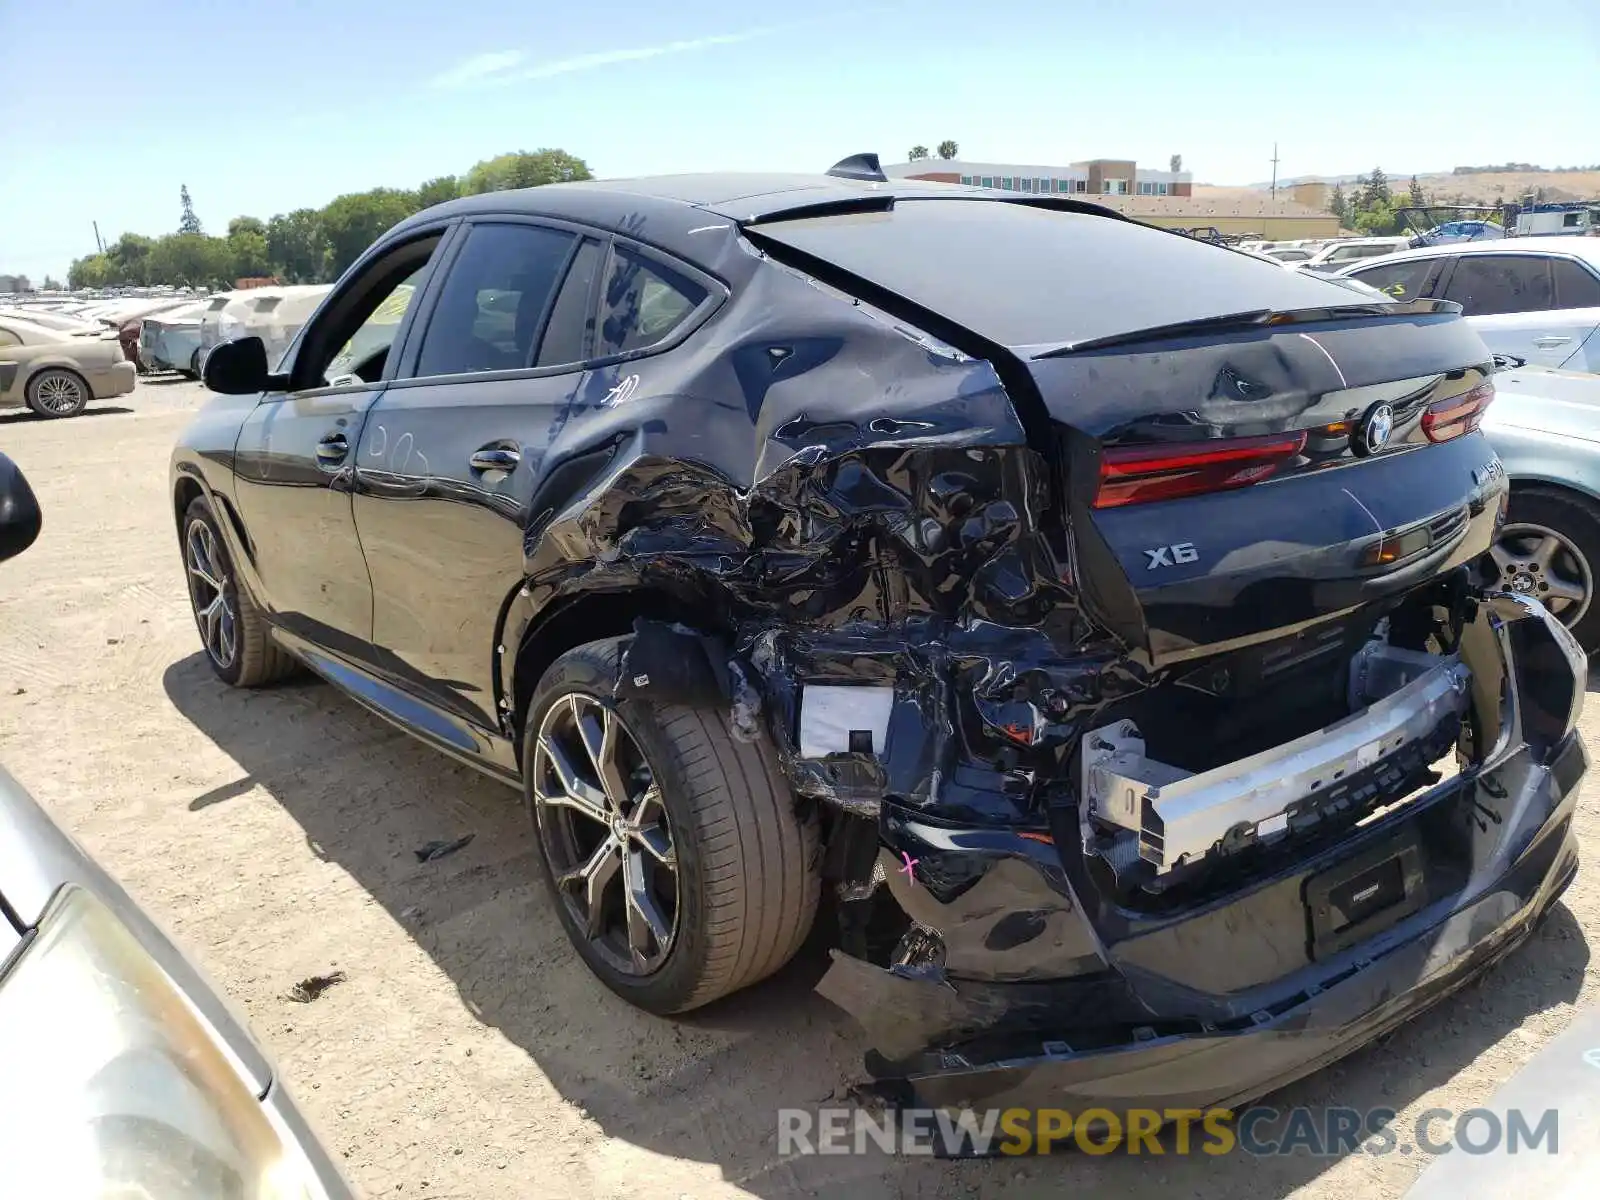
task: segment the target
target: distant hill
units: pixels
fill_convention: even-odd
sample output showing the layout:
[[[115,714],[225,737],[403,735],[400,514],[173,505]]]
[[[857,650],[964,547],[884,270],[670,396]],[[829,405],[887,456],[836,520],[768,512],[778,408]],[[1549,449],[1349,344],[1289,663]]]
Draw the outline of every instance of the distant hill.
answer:
[[[1459,168],[1448,172],[1417,172],[1417,180],[1431,202],[1445,204],[1493,204],[1517,201],[1536,189],[1541,189],[1544,202],[1582,201],[1600,199],[1600,169],[1467,170]],[[1357,178],[1355,174],[1298,176],[1278,181],[1280,190],[1301,182],[1321,182],[1351,187]],[[1392,189],[1403,194],[1411,178],[1411,172],[1391,171],[1385,168]],[[1216,188],[1219,192],[1266,191],[1271,182],[1258,182],[1239,188]]]

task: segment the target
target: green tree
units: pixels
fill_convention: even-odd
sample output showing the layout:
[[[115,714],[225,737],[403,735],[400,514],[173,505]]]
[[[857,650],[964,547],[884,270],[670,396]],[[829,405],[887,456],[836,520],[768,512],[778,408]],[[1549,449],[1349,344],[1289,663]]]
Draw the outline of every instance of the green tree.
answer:
[[[114,278],[114,265],[106,254],[96,254],[74,260],[69,267],[68,282],[70,288],[96,288],[108,286]]]
[[[948,139],[940,142],[937,148],[937,153],[940,158],[947,161],[956,159],[958,155],[958,144],[953,140]]]
[[[929,150],[925,145],[917,144],[912,147],[908,153],[908,160],[913,162],[927,159],[929,156]]]
[[[303,208],[272,217],[266,228],[268,255],[272,273],[287,282],[299,284],[324,281],[327,272],[328,244],[320,211]]]
[[[230,286],[233,281],[233,256],[227,239],[182,232],[161,237],[154,245],[149,256],[150,279],[152,283],[176,286]]]
[[[1328,211],[1339,218],[1342,226],[1348,215],[1348,203],[1342,185],[1336,183],[1330,194],[1327,207]]]
[[[1169,171],[1174,174],[1180,173],[1182,170],[1183,159],[1181,154],[1172,154],[1169,160]]]
[[[198,235],[203,233],[202,225],[194,210],[188,187],[184,184],[179,187],[182,208],[179,227],[179,233]]]
[[[1355,217],[1354,226],[1357,232],[1370,236],[1382,236],[1392,234],[1398,222],[1387,204],[1380,203],[1361,210]]]
[[[1392,202],[1392,195],[1387,177],[1381,168],[1374,168],[1370,176],[1366,177],[1364,181],[1358,180],[1362,185],[1360,207],[1365,210],[1381,206],[1388,208]]]
[[[242,215],[229,222],[227,240],[232,261],[232,273],[235,278],[257,278],[271,274],[271,264],[265,224],[257,218]]]
[[[388,188],[377,188],[364,192],[339,196],[322,210],[321,221],[329,249],[328,271],[334,276],[340,275],[382,234],[416,210],[416,193]]]
[[[460,182],[455,175],[446,175],[427,181],[417,189],[417,197],[419,208],[426,208],[458,198],[461,194]]]
[[[467,195],[593,178],[585,161],[558,149],[544,148],[534,152],[518,151],[478,162],[467,174],[461,192]]]
[[[1409,187],[1408,204],[1413,207],[1424,207],[1427,203],[1427,199],[1417,178],[1414,174],[1410,180]]]
[[[62,287],[61,283],[48,274],[44,278],[41,289],[47,291],[59,291]]]
[[[112,282],[117,284],[142,285],[150,283],[148,257],[155,243],[152,239],[138,234],[124,233],[117,242],[106,249],[105,256],[112,265],[114,277]]]

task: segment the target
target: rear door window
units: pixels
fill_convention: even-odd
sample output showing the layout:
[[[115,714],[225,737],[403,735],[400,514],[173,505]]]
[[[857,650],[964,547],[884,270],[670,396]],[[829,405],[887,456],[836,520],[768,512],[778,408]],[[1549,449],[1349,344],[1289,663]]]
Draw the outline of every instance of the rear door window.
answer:
[[[1409,301],[1426,295],[1426,287],[1439,262],[1434,257],[1386,263],[1350,272],[1351,277],[1400,301]]]
[[[443,285],[422,340],[415,376],[421,377],[530,368],[539,336],[571,254],[576,235],[536,225],[486,223],[473,226]]]
[[[1555,291],[1555,306],[1562,309],[1600,307],[1600,281],[1595,274],[1578,263],[1565,259],[1554,259],[1551,264]]]
[[[583,362],[588,356],[595,323],[595,284],[604,253],[602,245],[592,239],[585,239],[574,257],[554,303],[537,355],[537,365],[542,367]]]
[[[601,302],[599,357],[606,357],[650,348],[666,340],[709,296],[705,287],[686,276],[627,247],[618,246],[613,249]]]
[[[1457,262],[1443,298],[1461,303],[1466,316],[1482,316],[1544,311],[1554,307],[1549,259],[1536,255],[1462,255]]]

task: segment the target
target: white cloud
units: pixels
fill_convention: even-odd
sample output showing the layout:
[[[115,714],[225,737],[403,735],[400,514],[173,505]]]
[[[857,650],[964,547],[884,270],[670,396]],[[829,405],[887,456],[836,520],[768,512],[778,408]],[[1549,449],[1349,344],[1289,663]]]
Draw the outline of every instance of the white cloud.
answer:
[[[527,59],[521,50],[484,53],[465,60],[431,80],[431,87],[460,88],[501,85],[524,80],[534,80],[745,42],[779,32],[781,27],[767,27],[745,31],[679,40],[653,46],[607,50],[531,64],[520,70],[515,69]]]
[[[765,28],[748,31],[675,41],[654,46],[603,51],[533,65],[525,70],[516,72],[511,78],[524,79],[537,79],[613,65],[696,51],[709,48],[740,43],[771,34],[776,29]]]
[[[482,83],[503,81],[509,77],[504,74],[523,61],[526,55],[520,51],[500,51],[480,54],[464,60],[455,66],[431,79],[430,86],[441,88],[460,88]]]

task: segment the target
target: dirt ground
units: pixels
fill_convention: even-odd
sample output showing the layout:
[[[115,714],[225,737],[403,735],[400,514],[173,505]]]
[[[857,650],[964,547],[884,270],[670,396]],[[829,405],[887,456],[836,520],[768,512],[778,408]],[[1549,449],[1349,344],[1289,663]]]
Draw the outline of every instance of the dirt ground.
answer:
[[[40,542],[0,570],[0,761],[164,922],[243,1008],[358,1190],[375,1197],[886,1197],[1067,1195],[1087,1189],[1134,1197],[1397,1196],[1426,1161],[1422,1156],[1140,1159],[1071,1154],[1043,1160],[952,1163],[918,1158],[776,1158],[776,1108],[823,1104],[861,1078],[862,1040],[848,1020],[810,990],[823,964],[809,952],[773,981],[682,1021],[666,1022],[630,1009],[592,980],[569,948],[535,878],[535,850],[514,792],[432,753],[326,686],[304,681],[249,695],[224,688],[208,672],[188,610],[167,491],[168,450],[204,394],[198,385],[158,379],[73,421],[42,422],[25,413],[0,412],[0,444],[32,479],[46,514]],[[1394,1107],[1401,1129],[1422,1108],[1472,1108],[1564,1026],[1597,985],[1587,941],[1600,932],[1600,893],[1591,864],[1534,939],[1485,978],[1384,1041],[1278,1095],[1274,1102]],[[308,1004],[287,998],[297,980],[340,970],[347,978]],[[475,840],[449,858],[419,864],[415,848],[470,833]],[[1581,802],[1578,828],[1587,846],[1598,845],[1594,778]],[[1592,699],[1585,727],[1600,729],[1600,703]]]

